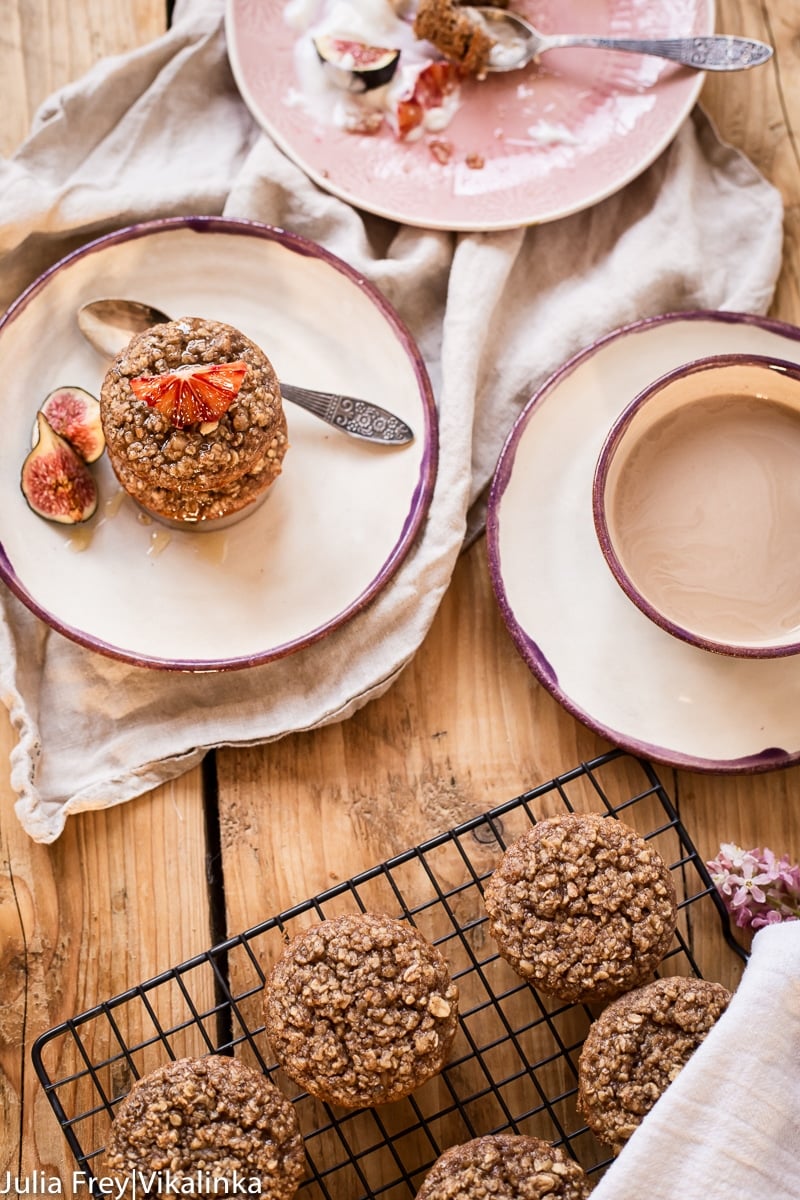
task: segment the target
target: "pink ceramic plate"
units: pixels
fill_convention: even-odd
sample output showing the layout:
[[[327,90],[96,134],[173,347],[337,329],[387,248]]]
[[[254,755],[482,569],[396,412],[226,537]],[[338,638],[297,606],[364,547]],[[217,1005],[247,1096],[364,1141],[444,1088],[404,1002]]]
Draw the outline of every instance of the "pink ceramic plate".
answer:
[[[670,142],[697,99],[704,75],[655,58],[625,53],[577,49],[548,52],[539,66],[463,84],[462,105],[445,131],[435,137],[452,145],[450,161],[441,164],[434,157],[427,137],[411,144],[400,143],[388,128],[373,136],[348,134],[311,115],[299,100],[292,56],[297,35],[284,18],[285,0],[227,0],[227,34],[230,60],[240,91],[251,112],[277,143],[318,185],[365,210],[413,225],[454,230],[495,230],[548,221],[585,208],[612,194],[644,170]],[[518,0],[514,7],[546,33],[576,32],[635,36],[676,36],[714,31],[714,0]]]

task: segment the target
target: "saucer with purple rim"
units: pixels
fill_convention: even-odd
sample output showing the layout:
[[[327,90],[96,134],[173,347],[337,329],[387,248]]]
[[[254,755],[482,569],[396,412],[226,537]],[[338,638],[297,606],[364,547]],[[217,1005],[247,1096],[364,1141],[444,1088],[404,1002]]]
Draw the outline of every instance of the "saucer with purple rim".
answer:
[[[711,653],[672,637],[636,608],[614,580],[597,542],[592,513],[592,486],[596,462],[609,429],[627,403],[658,376],[702,356],[745,352],[800,362],[800,328],[748,314],[701,311],[654,317],[613,332],[566,362],[533,396],[513,427],[500,456],[490,492],[487,526],[490,573],[500,611],[518,650],[538,681],[576,718],[613,743],[654,760],[694,770],[733,773],[765,771],[800,761],[800,675],[795,658],[737,658]]]

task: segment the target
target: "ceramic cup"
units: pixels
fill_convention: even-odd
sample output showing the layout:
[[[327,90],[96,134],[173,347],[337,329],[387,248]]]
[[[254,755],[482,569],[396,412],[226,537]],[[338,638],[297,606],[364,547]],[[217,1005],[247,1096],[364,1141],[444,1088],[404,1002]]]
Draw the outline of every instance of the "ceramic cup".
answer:
[[[610,429],[597,460],[592,493],[594,523],[601,549],[618,584],[643,613],[673,636],[707,650],[740,657],[777,657],[800,652],[800,365],[761,356],[726,355],[689,362],[655,381],[629,403]]]

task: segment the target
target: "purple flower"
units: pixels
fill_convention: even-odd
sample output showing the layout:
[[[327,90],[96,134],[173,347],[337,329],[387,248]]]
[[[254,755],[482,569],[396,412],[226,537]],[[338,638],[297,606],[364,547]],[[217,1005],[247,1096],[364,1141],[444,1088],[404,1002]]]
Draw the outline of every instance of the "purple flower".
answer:
[[[755,930],[768,924],[800,918],[800,865],[792,864],[786,854],[779,858],[768,847],[745,850],[732,843],[723,843],[716,858],[707,863],[714,884],[738,927]]]
[[[783,884],[788,891],[796,896],[800,896],[800,866],[796,865],[791,865],[787,856],[783,856],[778,865],[777,877]]]
[[[780,923],[784,920],[793,919],[798,919],[795,917],[785,916],[773,909],[766,913],[753,916],[751,926],[754,930],[770,924]]]
[[[758,904],[765,904],[767,899],[763,888],[774,882],[776,877],[771,870],[761,871],[757,870],[762,864],[756,861],[748,861],[743,864],[741,876],[733,877],[732,881],[738,884],[731,897],[731,905],[735,908],[739,908],[752,899]]]

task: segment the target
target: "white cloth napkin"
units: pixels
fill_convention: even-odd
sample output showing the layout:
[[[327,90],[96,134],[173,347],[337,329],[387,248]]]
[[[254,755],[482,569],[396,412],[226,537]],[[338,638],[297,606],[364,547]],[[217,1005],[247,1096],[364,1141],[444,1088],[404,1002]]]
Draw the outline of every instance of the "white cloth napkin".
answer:
[[[767,1198],[771,1200],[800,1200],[800,920],[765,927],[754,936],[751,959],[728,1008],[678,1076],[643,1121],[591,1195],[594,1200],[721,1200],[725,1197]]]
[[[455,235],[400,226],[362,213],[320,190],[258,130],[233,85],[224,44],[223,0],[179,0],[172,30],[152,44],[123,57],[106,60],[44,104],[18,154],[0,165],[0,305],[5,306],[41,270],[90,237],[134,221],[172,214],[217,213],[261,220],[309,236],[354,265],[386,294],[416,336],[429,368],[438,402],[442,453],[437,484],[425,530],[389,588],[362,614],[321,643],[281,661],[231,675],[176,675],[133,668],[87,651],[48,630],[0,586],[0,688],[18,736],[11,763],[19,819],[34,839],[51,842],[62,830],[68,814],[125,801],[190,768],[214,745],[258,743],[345,717],[388,687],[425,637],[463,542],[468,511],[487,483],[514,416],[546,376],[567,357],[608,330],[640,317],[681,309],[712,308],[765,312],[772,296],[782,250],[782,207],[779,195],[739,153],[721,144],[699,110],[650,169],[617,195],[588,211],[548,225],[491,234]]]

